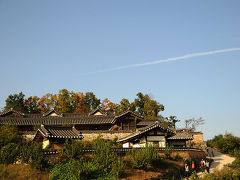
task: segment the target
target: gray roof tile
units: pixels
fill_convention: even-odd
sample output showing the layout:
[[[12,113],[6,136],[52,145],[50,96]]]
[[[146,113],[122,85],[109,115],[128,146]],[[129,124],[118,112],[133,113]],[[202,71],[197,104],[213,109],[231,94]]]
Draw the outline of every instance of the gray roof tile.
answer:
[[[34,138],[35,141],[38,136],[39,136],[39,133],[41,133],[41,135],[47,138],[66,138],[79,139],[83,139],[83,137],[80,131],[76,130],[74,126],[73,127],[59,126],[60,127],[53,126],[41,125],[41,126],[38,130]]]

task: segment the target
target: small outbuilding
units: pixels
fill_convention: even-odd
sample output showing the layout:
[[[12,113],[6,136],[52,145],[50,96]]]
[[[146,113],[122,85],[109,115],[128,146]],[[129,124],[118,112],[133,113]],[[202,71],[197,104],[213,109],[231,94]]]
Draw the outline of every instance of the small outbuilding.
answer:
[[[42,124],[40,128],[37,131],[34,137],[33,141],[38,142],[42,142],[43,144],[43,149],[44,149],[49,146],[51,146],[53,150],[54,149],[61,149],[67,138],[68,139],[77,139],[82,140],[83,138],[83,136],[81,132],[77,130],[73,125],[72,127],[66,126],[50,126],[44,125]]]

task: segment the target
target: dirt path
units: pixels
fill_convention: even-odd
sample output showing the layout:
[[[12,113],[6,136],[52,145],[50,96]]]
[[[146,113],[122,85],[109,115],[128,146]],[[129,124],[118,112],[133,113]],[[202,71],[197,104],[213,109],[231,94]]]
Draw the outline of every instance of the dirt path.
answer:
[[[214,157],[207,156],[207,158],[209,158],[213,159],[213,161],[210,166],[210,173],[213,173],[215,169],[216,170],[221,170],[224,166],[224,165],[232,163],[235,159],[235,158],[229,156],[221,153],[217,151],[214,149],[212,149],[214,154]],[[205,172],[204,173],[200,172],[199,171],[198,176],[202,177]]]
[[[214,160],[210,167],[210,172],[213,172],[215,168],[216,169],[220,170],[222,169],[224,165],[231,163],[236,159],[234,158],[229,156],[221,153],[213,149],[214,157],[209,157],[212,158]]]

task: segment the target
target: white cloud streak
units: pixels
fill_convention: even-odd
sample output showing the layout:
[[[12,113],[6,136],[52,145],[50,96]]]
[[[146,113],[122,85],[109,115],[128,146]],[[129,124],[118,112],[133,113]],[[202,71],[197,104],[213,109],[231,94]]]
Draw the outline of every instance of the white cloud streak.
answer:
[[[188,54],[181,56],[164,59],[153,61],[143,63],[127,65],[126,66],[122,66],[109,69],[102,70],[94,72],[88,73],[89,74],[101,73],[105,72],[121,70],[132,68],[142,67],[147,66],[164,63],[175,61],[183,60],[188,59],[195,57],[205,56],[217,54],[231,52],[236,51],[240,51],[240,48],[227,48],[229,49],[224,49],[209,51],[197,53]]]

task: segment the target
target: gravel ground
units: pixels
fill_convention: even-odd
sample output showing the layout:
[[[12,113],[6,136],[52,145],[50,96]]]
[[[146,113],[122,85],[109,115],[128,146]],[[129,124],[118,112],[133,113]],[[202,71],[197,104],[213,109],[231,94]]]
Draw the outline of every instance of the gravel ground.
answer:
[[[214,160],[212,164],[211,163],[210,172],[213,172],[215,168],[216,169],[220,170],[222,169],[224,165],[231,163],[236,159],[234,158],[229,156],[221,153],[215,150],[213,150],[214,153],[214,157],[210,157]]]

